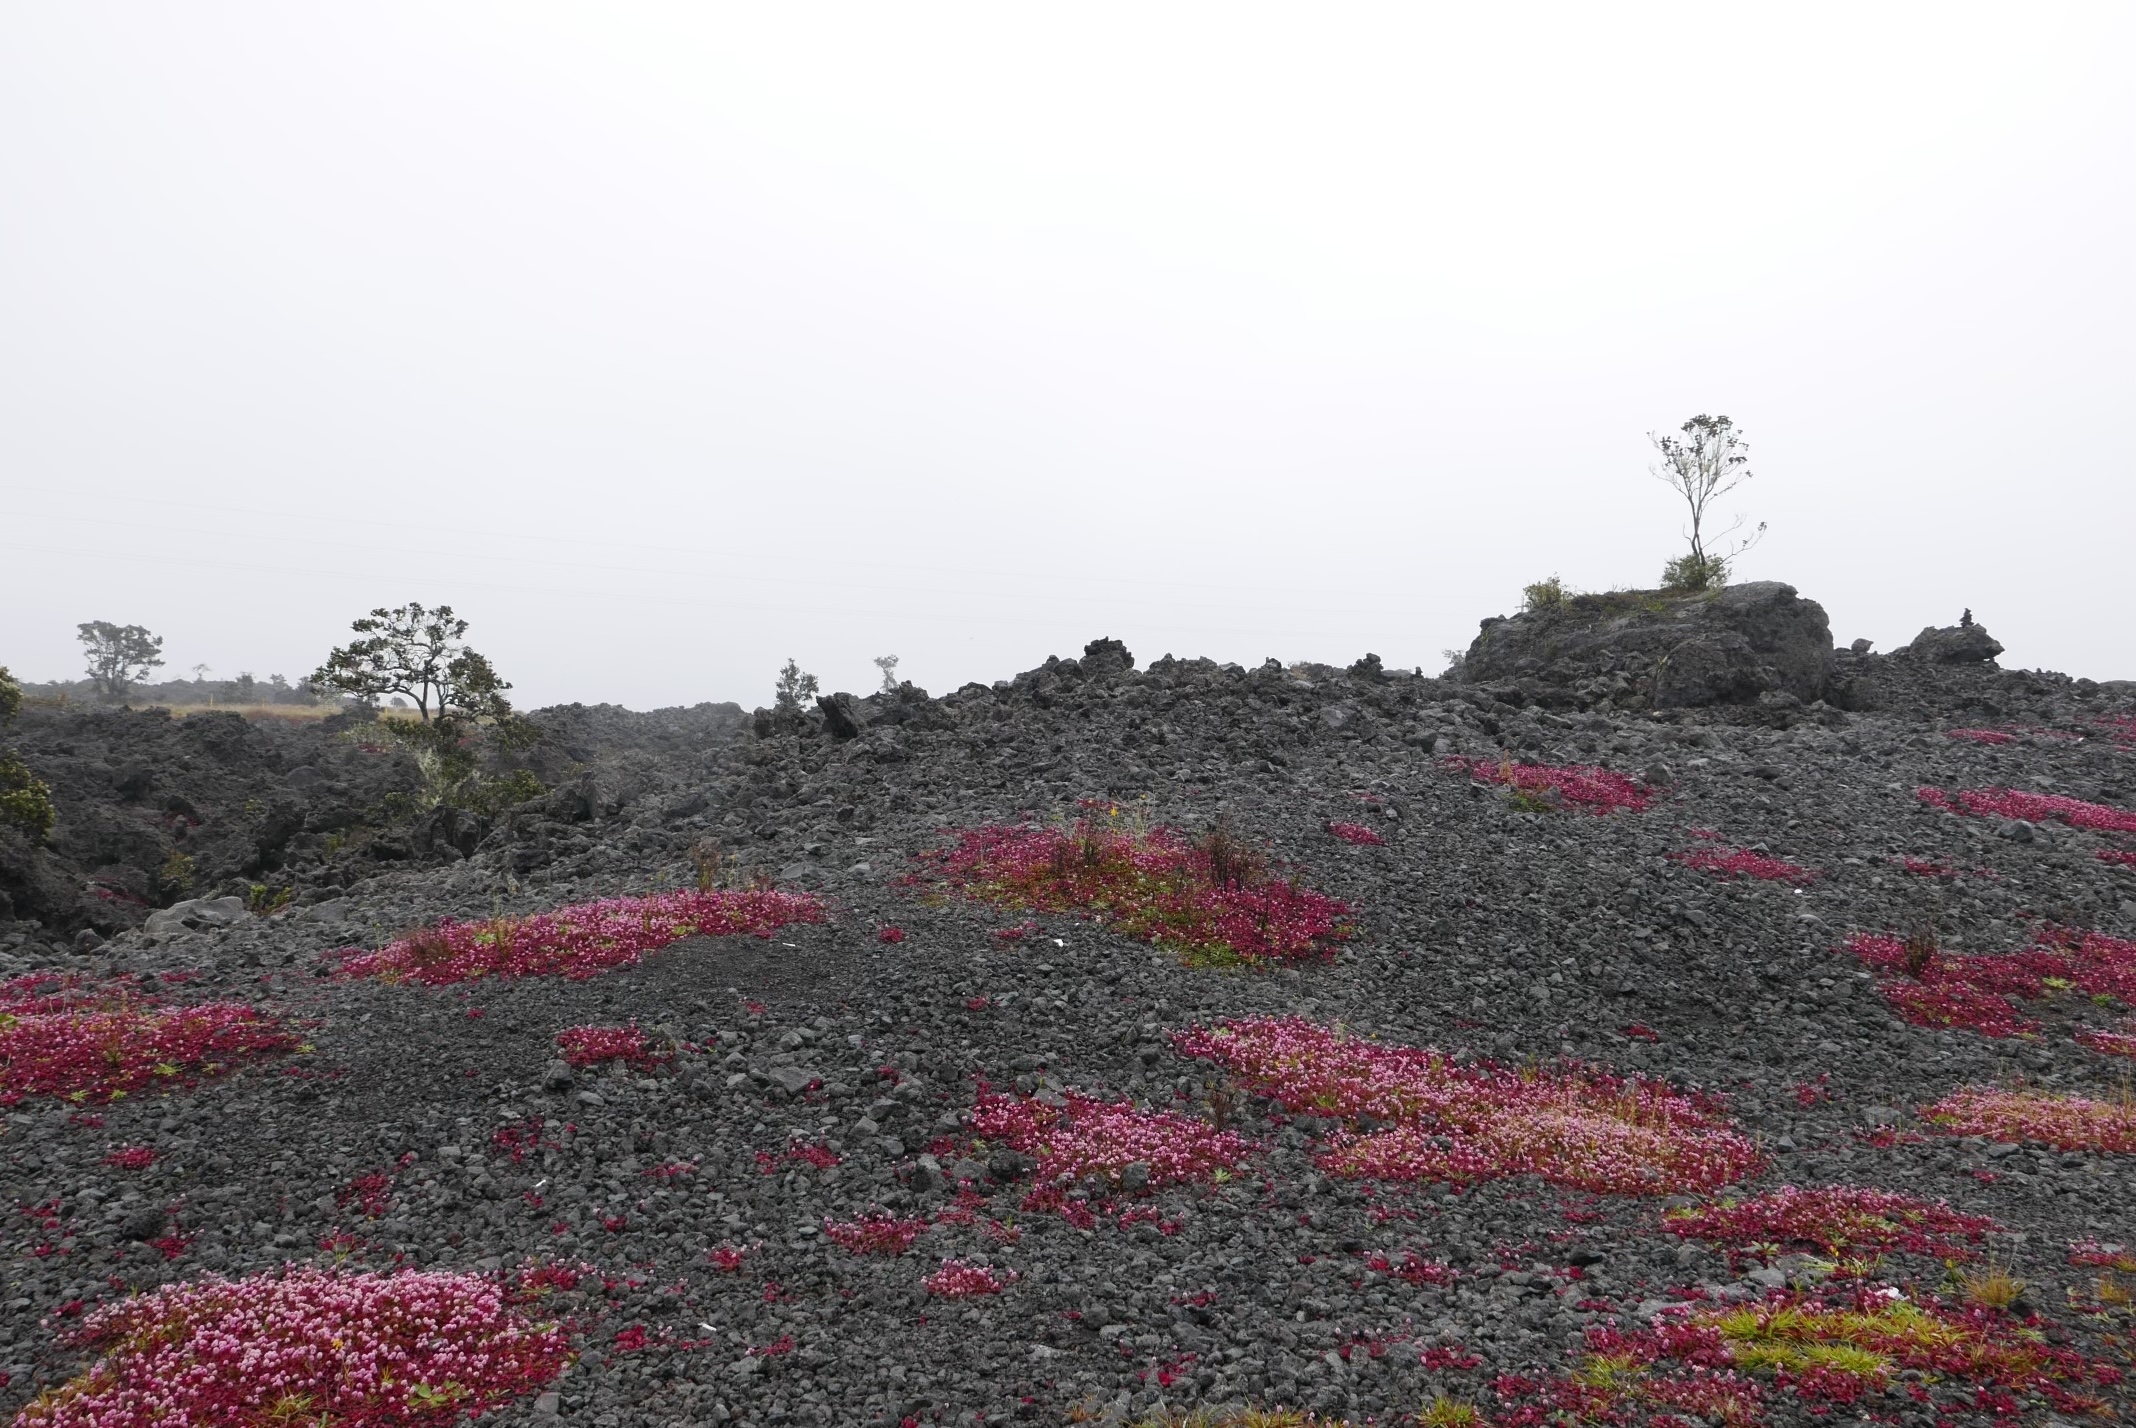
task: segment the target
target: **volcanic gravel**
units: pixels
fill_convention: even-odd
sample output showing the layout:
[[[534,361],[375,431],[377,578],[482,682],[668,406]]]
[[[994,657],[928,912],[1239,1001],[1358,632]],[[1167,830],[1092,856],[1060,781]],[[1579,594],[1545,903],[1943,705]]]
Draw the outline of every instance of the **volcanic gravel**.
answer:
[[[583,1351],[553,1390],[485,1422],[599,1425],[1131,1421],[1165,1407],[1255,1402],[1392,1422],[1440,1392],[1490,1405],[1493,1376],[1565,1373],[1588,1325],[1637,1322],[1677,1291],[1740,1298],[1802,1265],[1738,1276],[1724,1253],[1661,1231],[1664,1201],[1566,1192],[1528,1177],[1458,1188],[1331,1179],[1313,1161],[1331,1126],[1242,1099],[1229,1120],[1257,1149],[1232,1179],[1096,1197],[1089,1229],[1023,1202],[1029,1162],[972,1147],[964,1118],[980,1088],[1080,1092],[1206,1116],[1222,1075],[1175,1052],[1169,1034],[1227,1017],[1290,1015],[1509,1065],[1572,1058],[1710,1091],[1770,1157],[1745,1189],[1850,1183],[1939,1198],[2005,1226],[1993,1243],[2055,1335],[2111,1360],[2104,1321],[2067,1312],[2073,1240],[2136,1240],[2136,1161],[1936,1135],[1915,1113],[1965,1083],[2008,1083],[2112,1097],[2130,1066],[2073,1043],[2070,1027],[2111,1025],[2127,1009],[2029,1004],[2048,1030],[2022,1041],[1905,1025],[1841,944],[1851,931],[1904,933],[1932,919],[1947,950],[2015,951],[2045,922],[2136,936],[2136,870],[2093,857],[2136,839],[1939,812],[1916,789],[2004,786],[2129,806],[2136,757],[2096,721],[2128,710],[2130,689],[2042,674],[1887,664],[1850,658],[1880,708],[1631,713],[1529,706],[1519,685],[1477,686],[1357,669],[1061,660],[997,686],[868,700],[860,737],[705,727],[685,739],[660,715],[569,716],[605,759],[557,794],[500,819],[472,858],[424,868],[375,862],[308,886],[287,912],[151,945],[137,931],[75,956],[17,932],[4,950],[24,967],[193,974],[167,996],[248,1000],[295,1023],[308,1048],[196,1087],[90,1107],[23,1101],[5,1117],[6,1285],[0,1344],[8,1412],[84,1365],[62,1334],[75,1315],[130,1288],[299,1261],[501,1270],[535,1259],[596,1267],[559,1305]],[[1222,826],[1354,910],[1358,935],[1329,962],[1268,970],[1201,970],[1079,918],[986,907],[901,882],[952,828],[1074,816],[1082,799],[1198,834]],[[757,937],[686,940],[591,980],[523,979],[430,988],[332,976],[336,949],[379,946],[414,925],[693,885],[690,845],[714,837],[733,875],[820,895],[830,920]],[[1653,788],[1646,812],[1555,810],[1473,777],[1446,755],[1607,765]],[[653,1069],[564,1067],[560,1029],[632,1023],[685,1049]],[[1816,872],[1804,885],[1713,876],[1667,857],[1704,846],[1748,849]],[[823,1225],[871,1213],[931,1221],[902,1255],[859,1255],[828,1240]],[[954,1299],[923,1288],[946,1259],[992,1266],[1004,1291]],[[1988,724],[2089,735],[1982,745],[1944,731]],[[1367,1259],[1448,1261],[1445,1283],[1410,1283]],[[1872,1405],[1898,1423],[1934,1416],[1895,1395]],[[123,1147],[154,1149],[146,1169],[106,1163]],[[1940,1264],[1887,1265],[1934,1288]],[[1335,821],[1371,828],[1379,845],[1330,834]],[[1950,866],[1950,877],[1909,874],[1903,856]],[[1810,1420],[1782,1397],[1772,1421]]]

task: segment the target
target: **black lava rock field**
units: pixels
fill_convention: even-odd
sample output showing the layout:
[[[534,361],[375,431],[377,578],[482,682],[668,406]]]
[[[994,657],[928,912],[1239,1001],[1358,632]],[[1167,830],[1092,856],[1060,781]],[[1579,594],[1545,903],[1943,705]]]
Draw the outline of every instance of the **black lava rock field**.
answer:
[[[576,1356],[557,1379],[482,1420],[513,1425],[1139,1423],[1280,1407],[1356,1423],[1718,1422],[2079,1422],[2129,1408],[2136,1251],[2136,1109],[2129,1088],[2136,856],[2136,689],[2044,674],[1841,652],[1853,709],[1796,700],[1678,710],[1355,666],[1148,663],[1104,640],[1013,679],[932,698],[912,687],[795,716],[543,711],[573,748],[543,797],[470,827],[342,845],[285,780],[415,786],[363,763],[361,726],[276,730],[255,790],[227,790],[233,869],[295,868],[291,905],[117,928],[110,940],[0,922],[11,975],[131,976],[157,1006],[234,1001],[287,1030],[286,1044],[153,1078],[121,1098],[8,1084],[0,1402],[13,1414],[95,1360],[72,1327],[129,1291],[310,1261],[351,1273],[567,1266],[542,1310],[570,1324]],[[381,950],[442,919],[503,924],[571,905],[699,888],[806,896],[822,919],[670,943],[595,975],[363,976],[349,949]],[[1216,863],[1216,886],[1344,909],[1283,956],[1227,958],[1118,894],[1077,907],[948,858],[975,829],[1054,830],[1056,884],[1097,835]],[[1693,1234],[1702,1213],[1787,1187],[1885,1192],[1957,1213],[1972,1228],[1879,1244],[1781,1228]],[[1744,1311],[1903,1302],[2011,1351],[1973,1378],[1904,1344],[1743,1338]],[[1245,1042],[1239,1025],[1362,1050],[1317,1093],[1208,1047]],[[1082,1166],[1062,1173],[1062,1145],[1113,1113],[1144,1128]],[[637,1028],[639,1058],[568,1058],[567,1028]],[[1477,1119],[1420,1108],[1431,1084],[1489,1101]],[[1384,1051],[1403,1089],[1346,1100]],[[118,783],[177,789],[182,770],[123,765]],[[1417,1172],[1354,1153],[1398,1133]],[[1685,1357],[1696,1325],[1733,1367]]]

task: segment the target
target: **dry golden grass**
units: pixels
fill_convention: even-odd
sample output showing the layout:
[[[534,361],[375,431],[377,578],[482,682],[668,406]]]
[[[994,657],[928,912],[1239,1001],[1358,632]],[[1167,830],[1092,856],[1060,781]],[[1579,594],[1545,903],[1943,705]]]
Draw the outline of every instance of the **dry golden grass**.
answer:
[[[1963,1271],[1959,1275],[1961,1291],[1966,1301],[1978,1307],[2005,1312],[2021,1298],[2027,1282],[2014,1277],[2007,1268],[1992,1262],[1977,1270]]]
[[[166,709],[173,718],[184,718],[199,714],[233,713],[250,720],[278,720],[291,723],[306,723],[319,721],[342,711],[338,705],[253,704],[225,703],[190,705],[154,705],[142,707]]]

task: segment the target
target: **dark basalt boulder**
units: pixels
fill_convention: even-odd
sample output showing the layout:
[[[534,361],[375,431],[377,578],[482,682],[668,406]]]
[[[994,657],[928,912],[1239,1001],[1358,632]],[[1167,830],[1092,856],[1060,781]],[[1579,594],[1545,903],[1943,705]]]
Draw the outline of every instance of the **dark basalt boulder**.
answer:
[[[1909,645],[1893,652],[1894,657],[1914,659],[1936,664],[1951,665],[1991,663],[2005,648],[1989,634],[1984,626],[1971,622],[1968,611],[1967,617],[1957,626],[1924,628]]]
[[[1552,608],[1485,620],[1463,661],[1459,677],[1474,684],[1509,680],[1552,689],[1585,704],[1606,699],[1625,707],[1687,707],[1750,704],[1787,695],[1806,704],[1824,698],[1832,676],[1834,655],[1828,619],[1822,607],[1781,582],[1755,582],[1708,592],[1627,591],[1573,596]]]
[[[837,692],[826,696],[819,696],[817,703],[826,731],[836,740],[844,741],[858,736],[864,726],[864,717],[854,696],[846,692]]]

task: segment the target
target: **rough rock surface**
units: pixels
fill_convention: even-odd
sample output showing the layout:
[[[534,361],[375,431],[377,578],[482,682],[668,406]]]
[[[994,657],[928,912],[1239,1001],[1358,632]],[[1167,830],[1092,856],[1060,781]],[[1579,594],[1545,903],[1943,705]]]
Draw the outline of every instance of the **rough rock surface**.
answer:
[[[9,737],[22,758],[51,787],[60,816],[46,847],[34,847],[12,830],[0,827],[0,921],[35,922],[40,934],[64,943],[86,929],[105,936],[142,923],[154,910],[204,894],[244,897],[255,884],[321,889],[370,878],[385,864],[420,866],[454,862],[471,854],[501,821],[532,818],[577,822],[602,815],[646,785],[652,770],[742,726],[743,712],[732,703],[636,714],[613,706],[560,705],[532,716],[544,737],[520,762],[552,789],[535,808],[490,819],[447,806],[413,818],[407,808],[422,784],[413,762],[371,724],[348,716],[299,720],[209,712],[174,719],[167,711],[56,705],[32,699]]]
[[[854,700],[855,737],[834,739],[815,718],[761,740],[731,719],[549,710],[591,766],[495,824],[467,859],[311,863],[288,911],[73,953],[23,924],[0,924],[11,965],[192,974],[171,995],[246,998],[305,1022],[312,1052],[195,1089],[83,1110],[31,1098],[8,1111],[3,1192],[21,1214],[1,1234],[0,1407],[10,1411],[85,1362],[55,1331],[124,1288],[308,1259],[489,1269],[533,1258],[589,1261],[603,1272],[557,1304],[581,1325],[583,1356],[553,1391],[489,1420],[503,1425],[848,1424],[1115,1421],[1197,1403],[1285,1403],[1389,1423],[1439,1392],[1488,1404],[1495,1374],[1565,1372],[1584,1328],[1632,1322],[1675,1292],[1740,1298],[1804,1264],[1748,1273],[1662,1230],[1656,1201],[1562,1192],[1529,1180],[1407,1188],[1332,1178],[1314,1164],[1324,1127],[1235,1104],[1235,1126],[1260,1148],[1230,1184],[1153,1192],[1087,1229],[1021,1209],[1028,1167],[970,1144],[961,1124],[978,1085],[1082,1089],[1208,1115],[1222,1078],[1173,1052],[1166,1033],[1217,1017],[1287,1013],[1511,1064],[1571,1056],[1710,1090],[1771,1156],[1747,1188],[1848,1182],[1943,1198],[2008,1227],[1996,1246],[2055,1339],[2108,1358],[2119,1321],[2073,1311],[2098,1274],[2066,1261],[2071,1241],[2136,1239],[2136,1159],[1929,1134],[1919,1108],[1968,1081],[2114,1096],[2127,1067],[2070,1040],[2068,1022],[2120,1014],[2064,997],[2048,1034],[2012,1041],[1906,1025],[1839,945],[1851,930],[1907,929],[1932,916],[1953,949],[2011,951],[2046,919],[2136,936],[2136,871],[2094,857],[2136,841],[2040,823],[2023,840],[1924,805],[1915,789],[2002,785],[2136,805],[2136,756],[2098,722],[2136,707],[2131,686],[1847,653],[1838,672],[1869,710],[1549,709],[1474,685],[1323,666],[1245,668],[1167,657],[1140,671],[1105,642],[995,685]],[[921,897],[898,879],[952,827],[1062,814],[1086,797],[1256,842],[1357,911],[1362,934],[1333,963],[1262,974],[1199,971],[1077,917],[1025,915]],[[519,980],[430,990],[332,978],[322,954],[437,917],[481,917],[688,882],[692,844],[717,837],[738,870],[820,890],[833,918],[773,937],[686,941],[591,981]],[[1447,754],[1602,764],[1658,780],[1652,808],[1597,817],[1512,801],[1444,763]],[[557,1058],[559,1028],[633,1021],[694,1047],[657,1072],[573,1069]],[[1805,887],[1699,874],[1665,855],[1705,845],[1693,829],[1819,870]],[[906,1255],[862,1258],[825,1242],[821,1225],[874,1207],[937,1222]],[[998,1297],[931,1300],[920,1280],[946,1256],[989,1261],[1018,1278]],[[1366,1266],[1407,1249],[1454,1267],[1448,1283],[1411,1283]],[[146,786],[179,789],[202,755],[178,741]],[[2055,732],[1984,745],[1947,732],[1981,723]],[[1928,1422],[1896,1388],[1861,1405],[1898,1423]],[[518,1161],[496,1136],[537,1116],[547,1129]],[[255,796],[271,807],[292,779],[262,767]],[[374,1215],[349,1190],[370,1173],[386,1177]],[[145,1170],[106,1163],[124,1145],[158,1152]],[[1374,829],[1376,847],[1330,836],[1335,821]],[[1774,1423],[1822,1422],[1777,1394]],[[1935,1289],[1941,1265],[1889,1265]],[[789,1152],[800,1143],[839,1157],[824,1169]],[[1917,877],[1903,856],[1952,870]]]
[[[1984,626],[1971,622],[1969,612],[1967,619],[1955,626],[1925,628],[1907,645],[1893,652],[1897,656],[1948,665],[1978,664],[1994,661],[2005,648],[1989,634]]]
[[[1561,605],[1486,621],[1463,660],[1462,678],[1476,682],[1514,680],[1553,691],[1556,702],[1609,700],[1618,708],[1660,708],[1752,703],[1779,694],[1807,704],[1825,697],[1833,659],[1831,632],[1823,607],[1778,582],[1755,582],[1697,594],[1633,591],[1570,596]]]

